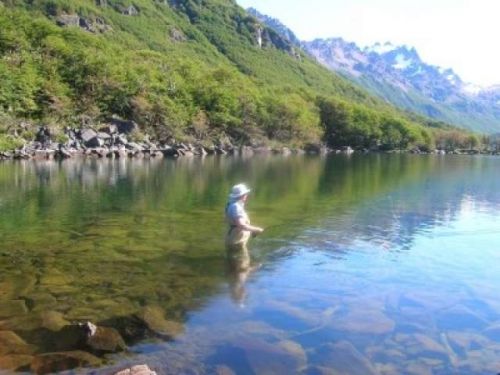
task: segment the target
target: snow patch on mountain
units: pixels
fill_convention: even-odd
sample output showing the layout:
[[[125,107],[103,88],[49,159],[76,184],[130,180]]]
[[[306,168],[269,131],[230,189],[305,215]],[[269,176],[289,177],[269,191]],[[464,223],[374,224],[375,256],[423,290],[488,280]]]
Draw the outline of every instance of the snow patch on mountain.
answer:
[[[402,70],[406,69],[413,64],[413,60],[410,58],[405,57],[403,54],[398,54],[395,59],[395,64],[393,64],[393,66],[395,69]]]
[[[399,47],[394,45],[390,42],[387,42],[383,44],[377,42],[374,45],[366,47],[364,50],[365,53],[372,53],[383,54],[394,50],[398,48]]]

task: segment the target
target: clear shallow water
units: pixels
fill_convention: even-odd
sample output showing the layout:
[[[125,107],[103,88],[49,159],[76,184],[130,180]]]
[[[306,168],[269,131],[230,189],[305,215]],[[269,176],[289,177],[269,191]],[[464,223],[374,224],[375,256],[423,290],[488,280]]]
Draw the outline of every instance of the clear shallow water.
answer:
[[[256,374],[270,373],[429,374],[496,374],[500,372],[500,274],[500,227],[498,223],[500,200],[500,159],[483,157],[448,157],[397,155],[318,157],[214,158],[172,161],[96,161],[53,163],[0,163],[0,365],[7,369],[14,358],[27,369],[40,353],[75,350],[73,343],[68,344],[56,333],[66,323],[88,321],[117,329],[124,338],[129,350],[118,353],[93,353],[104,362],[91,366],[98,374],[145,362],[160,373],[212,374],[217,373]],[[250,274],[231,274],[224,261],[222,212],[229,187],[243,180],[255,188],[248,210],[253,221],[269,229],[250,243],[253,261],[262,265]],[[2,346],[2,332],[14,332],[26,343],[13,351]],[[150,330],[137,330],[138,321],[147,314]],[[164,327],[174,325],[174,330],[165,336]]]

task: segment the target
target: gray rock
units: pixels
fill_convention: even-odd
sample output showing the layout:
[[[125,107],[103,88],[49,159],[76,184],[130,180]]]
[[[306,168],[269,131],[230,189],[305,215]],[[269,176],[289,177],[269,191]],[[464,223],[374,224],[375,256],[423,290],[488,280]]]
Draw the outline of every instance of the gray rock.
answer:
[[[114,138],[114,143],[118,145],[127,145],[128,143],[127,137],[123,134],[120,134]]]
[[[97,135],[97,137],[101,139],[107,141],[105,140],[109,140],[111,139],[111,135],[107,133],[103,132],[98,132]]]
[[[143,151],[143,147],[137,143],[133,142],[129,142],[125,145],[128,150],[137,151]]]
[[[187,40],[187,38],[184,33],[180,30],[176,28],[171,28],[169,34],[171,40],[175,42],[183,42]]]
[[[130,16],[135,16],[139,15],[139,11],[135,6],[131,5],[129,7],[125,8],[122,12],[122,14]]]
[[[84,143],[88,142],[94,138],[98,137],[97,136],[97,131],[96,133],[93,129],[89,129],[83,129],[81,132],[81,133],[80,137]]]
[[[70,26],[79,26],[80,24],[80,16],[76,14],[63,14],[59,16],[58,16],[56,20],[56,24],[59,26],[65,27]]]

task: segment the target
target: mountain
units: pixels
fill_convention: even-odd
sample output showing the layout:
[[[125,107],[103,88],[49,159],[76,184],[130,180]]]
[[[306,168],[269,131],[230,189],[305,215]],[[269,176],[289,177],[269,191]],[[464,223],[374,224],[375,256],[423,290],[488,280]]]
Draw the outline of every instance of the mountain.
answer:
[[[431,148],[447,139],[457,147],[469,144],[470,135],[442,123],[396,109],[340,75],[329,71],[297,47],[291,35],[284,36],[238,6],[234,0],[33,0],[2,0],[0,6],[0,149],[5,149],[24,139],[31,139],[38,124],[48,125],[58,139],[64,140],[64,126],[88,126],[96,128],[113,116],[136,121],[141,129],[133,136],[138,140],[146,136],[164,142],[182,141],[203,143],[270,144],[300,145],[328,141],[334,147],[350,145],[361,148]]]
[[[414,48],[403,46],[396,46],[388,42],[383,44],[379,43],[362,49],[354,43],[345,41],[341,38],[319,39],[301,42],[289,28],[276,19],[262,14],[250,7],[249,12],[268,27],[273,29],[283,38],[295,46],[300,47],[319,62],[330,69],[353,81],[380,98],[400,108],[442,121],[455,124],[468,129],[489,133],[500,132],[500,91],[498,87],[483,89],[475,85],[465,82],[451,69],[445,69],[425,63]]]
[[[303,49],[324,65],[356,82],[373,93],[396,106],[447,122],[458,124],[467,128],[488,133],[498,132],[500,128],[500,106],[494,90],[485,91],[478,87],[464,82],[452,69],[445,69],[428,64],[422,60],[415,49],[404,46],[396,46],[389,43],[375,45],[362,49],[355,44],[347,42],[340,38],[320,39],[303,43]]]

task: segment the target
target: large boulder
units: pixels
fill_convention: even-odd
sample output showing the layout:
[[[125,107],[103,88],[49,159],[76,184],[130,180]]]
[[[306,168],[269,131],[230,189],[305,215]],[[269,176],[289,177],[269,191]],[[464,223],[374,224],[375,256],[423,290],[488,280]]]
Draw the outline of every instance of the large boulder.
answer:
[[[97,137],[97,132],[96,132],[92,129],[89,128],[81,130],[81,132],[80,136],[83,142],[86,143]]]

